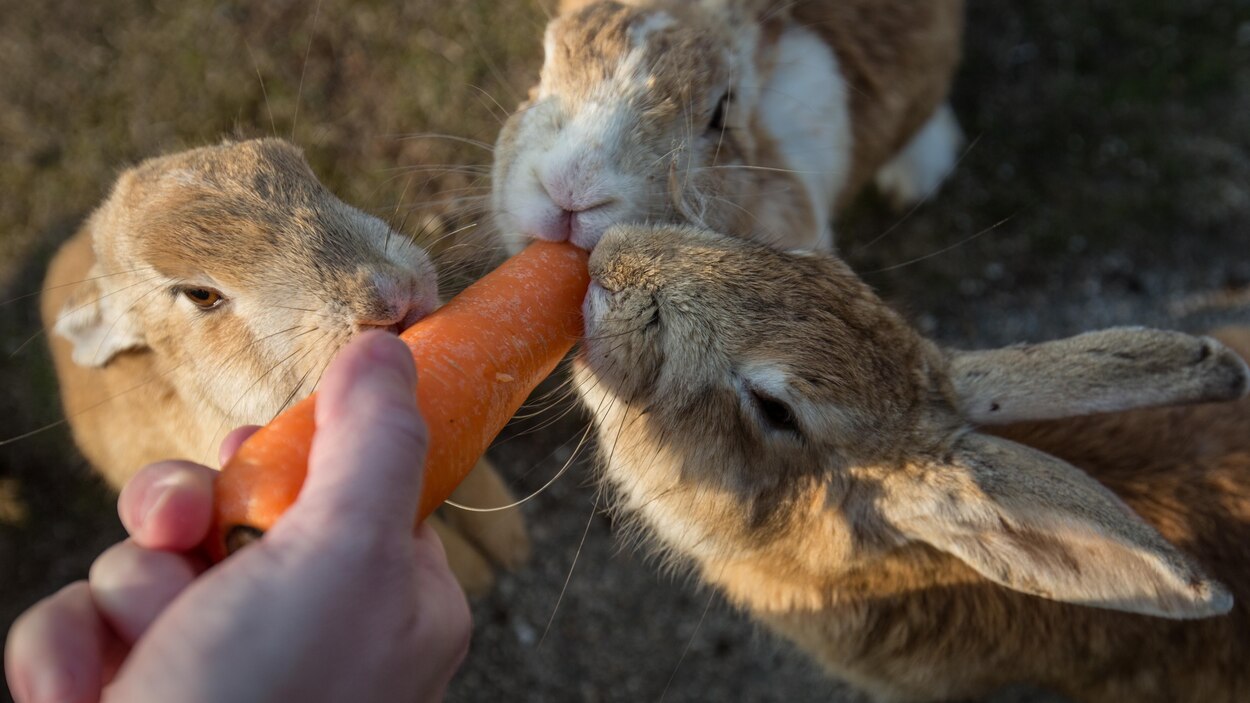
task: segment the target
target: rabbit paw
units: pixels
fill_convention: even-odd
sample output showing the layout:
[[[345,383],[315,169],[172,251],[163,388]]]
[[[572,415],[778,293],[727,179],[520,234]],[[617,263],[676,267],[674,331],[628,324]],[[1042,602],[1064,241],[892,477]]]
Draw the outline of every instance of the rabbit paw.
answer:
[[[494,580],[493,569],[498,566],[513,571],[529,559],[531,547],[523,516],[519,508],[487,513],[470,512],[446,505],[430,522],[443,540],[453,572],[469,595],[481,595],[488,591]],[[516,500],[492,466],[482,460],[451,496],[454,502],[471,507],[492,508],[510,504]]]
[[[895,157],[878,171],[875,177],[876,186],[898,209],[915,204],[933,195],[953,169],[958,158],[958,151],[965,140],[952,110],[948,104],[943,104]]]

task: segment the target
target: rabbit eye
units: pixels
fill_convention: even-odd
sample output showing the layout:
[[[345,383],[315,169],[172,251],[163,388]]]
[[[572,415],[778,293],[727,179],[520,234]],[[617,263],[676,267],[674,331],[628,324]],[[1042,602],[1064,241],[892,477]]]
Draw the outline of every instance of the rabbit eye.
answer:
[[[218,306],[224,299],[221,293],[215,290],[207,288],[183,288],[181,292],[188,299],[198,307],[202,309],[211,309]]]
[[[653,293],[651,302],[652,312],[645,326],[648,329],[652,329],[658,326],[661,321],[660,302]]]
[[[749,389],[750,396],[765,424],[775,431],[791,433],[797,436],[800,432],[796,417],[791,407],[783,401],[754,389]]]
[[[728,89],[719,100],[711,118],[708,129],[711,131],[722,131],[726,129],[726,117],[730,95]]]
[[[646,325],[647,328],[653,328],[659,325],[660,321],[660,312],[659,307],[657,304],[653,309],[653,311]]]

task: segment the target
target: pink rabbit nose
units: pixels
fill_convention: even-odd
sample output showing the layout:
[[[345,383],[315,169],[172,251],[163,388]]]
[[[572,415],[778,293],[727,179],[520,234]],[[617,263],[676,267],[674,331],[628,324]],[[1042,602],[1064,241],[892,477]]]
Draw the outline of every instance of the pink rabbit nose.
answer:
[[[355,322],[360,331],[379,329],[399,334],[433,312],[437,304],[414,280],[398,280],[381,277],[376,277],[376,297],[366,305],[356,311]]]

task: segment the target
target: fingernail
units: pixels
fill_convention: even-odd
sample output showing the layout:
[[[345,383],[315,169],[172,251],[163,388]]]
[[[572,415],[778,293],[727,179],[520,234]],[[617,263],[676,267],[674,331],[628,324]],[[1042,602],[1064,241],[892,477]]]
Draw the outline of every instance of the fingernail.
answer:
[[[403,381],[410,387],[416,382],[416,371],[411,352],[405,343],[393,336],[379,333],[370,337],[366,351],[368,356],[380,365],[400,373]]]
[[[148,520],[150,516],[154,515],[162,508],[164,504],[180,485],[186,483],[186,478],[181,472],[176,472],[153,483],[145,492],[140,504],[137,518],[139,523],[137,527],[141,528]]]

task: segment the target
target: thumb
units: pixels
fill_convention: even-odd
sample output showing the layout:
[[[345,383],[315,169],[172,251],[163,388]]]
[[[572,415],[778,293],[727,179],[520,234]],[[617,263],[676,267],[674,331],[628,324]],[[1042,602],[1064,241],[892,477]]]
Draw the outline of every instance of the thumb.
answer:
[[[327,369],[316,398],[316,429],[309,459],[308,476],[297,500],[288,513],[288,523],[302,523],[300,530],[353,529],[369,526],[385,530],[401,529],[406,533],[413,531],[423,480],[429,433],[418,409],[415,392],[417,374],[409,349],[395,337],[379,332],[368,332],[349,343]]]

